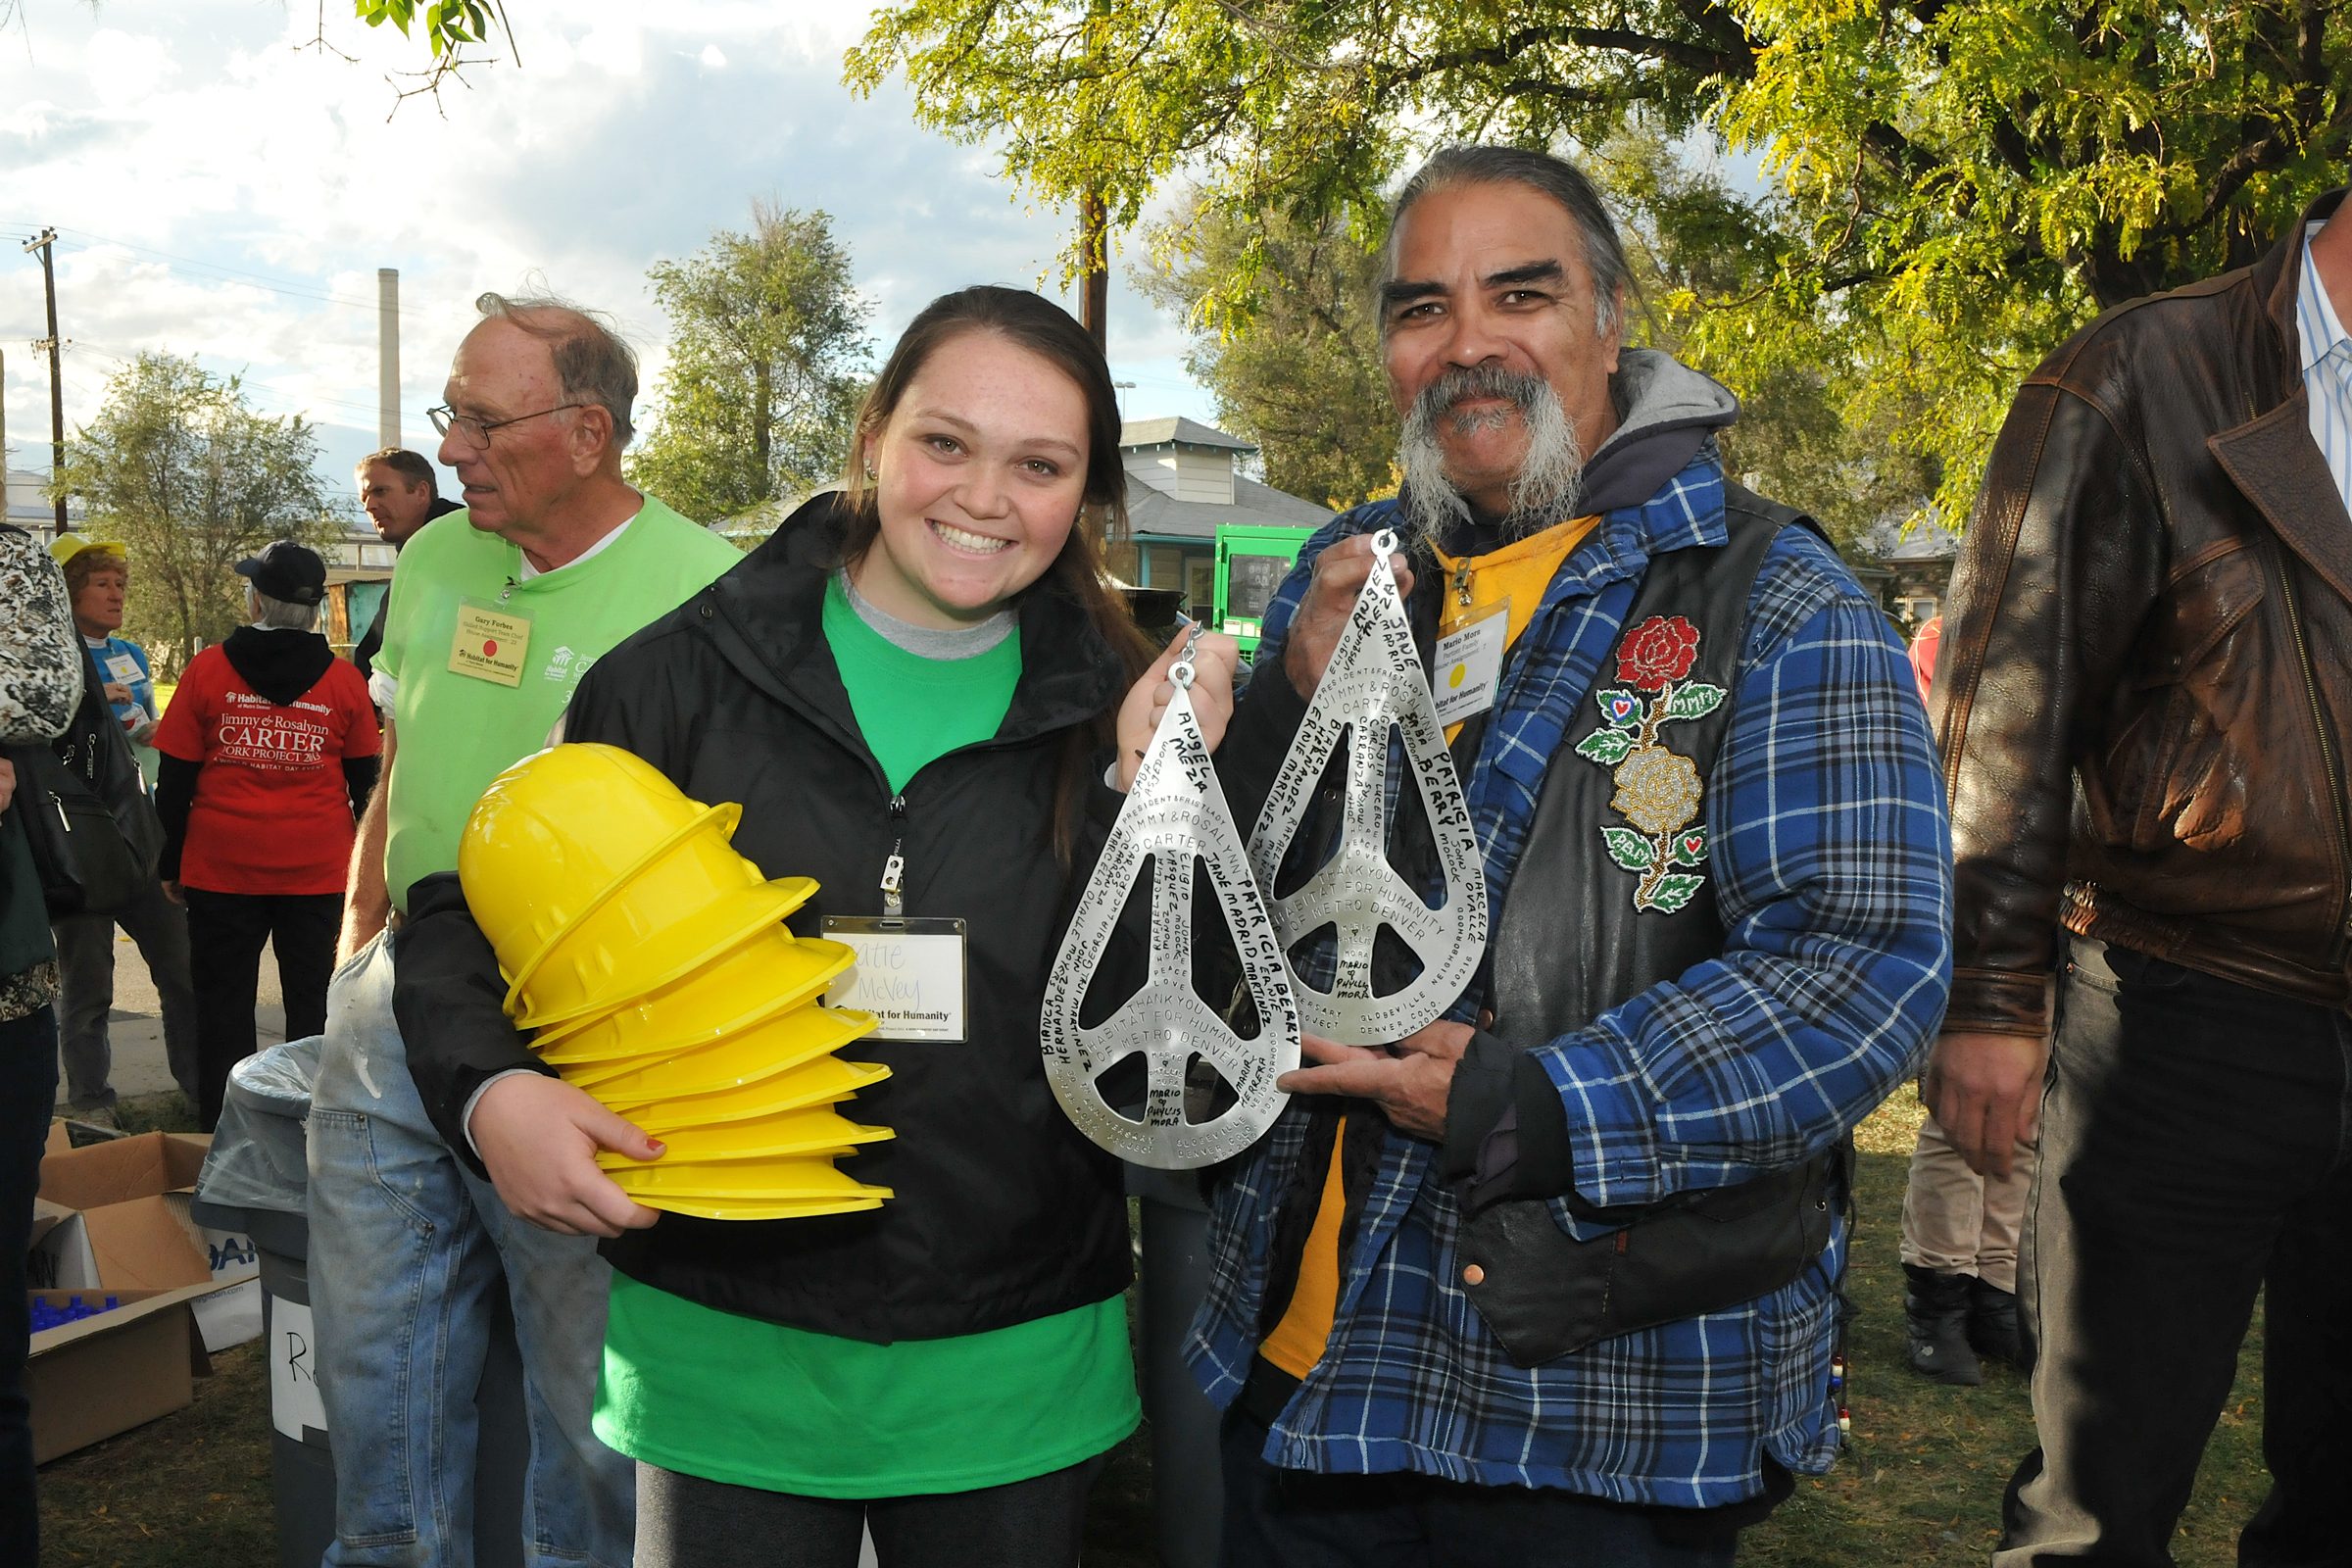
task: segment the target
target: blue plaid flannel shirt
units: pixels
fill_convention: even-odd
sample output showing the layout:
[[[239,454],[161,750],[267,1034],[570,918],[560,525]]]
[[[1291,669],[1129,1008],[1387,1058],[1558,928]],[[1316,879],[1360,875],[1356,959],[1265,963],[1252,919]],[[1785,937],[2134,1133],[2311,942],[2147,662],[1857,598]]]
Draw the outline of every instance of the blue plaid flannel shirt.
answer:
[[[1596,1205],[1639,1204],[1681,1191],[1735,1184],[1833,1146],[1907,1075],[1939,1021],[1950,978],[1950,848],[1933,743],[1904,651],[1877,607],[1819,537],[1792,526],[1770,547],[1753,587],[1729,723],[1704,802],[1726,948],[1720,956],[1627,1000],[1539,1053],[1565,1102],[1579,1196]],[[1393,1135],[1357,1220],[1328,1349],[1272,1429],[1263,1456],[1278,1466],[1327,1473],[1416,1472],[1474,1484],[1552,1487],[1623,1501],[1707,1508],[1761,1491],[1760,1453],[1800,1474],[1826,1470],[1839,1437],[1829,1380],[1838,1280],[1847,1241],[1841,1218],[1817,1268],[1746,1305],[1617,1337],[1531,1370],[1511,1365],[1456,1282],[1457,1199],[1438,1174],[1435,1145]],[[1643,505],[1612,512],[1561,567],[1515,649],[1467,789],[1496,909],[1533,817],[1543,779],[1623,636],[1625,616],[1652,556],[1724,541],[1723,477],[1711,446]],[[1240,1395],[1255,1350],[1277,1203],[1299,1177],[1306,1117],[1290,1113],[1240,1163],[1218,1195],[1211,1231],[1212,1279],[1186,1350],[1197,1379],[1220,1408]],[[1266,613],[1259,667],[1276,662],[1316,554],[1339,538],[1384,526],[1396,503],[1384,501],[1348,512],[1312,537]],[[1554,1200],[1555,1219],[1580,1236],[1599,1231]]]

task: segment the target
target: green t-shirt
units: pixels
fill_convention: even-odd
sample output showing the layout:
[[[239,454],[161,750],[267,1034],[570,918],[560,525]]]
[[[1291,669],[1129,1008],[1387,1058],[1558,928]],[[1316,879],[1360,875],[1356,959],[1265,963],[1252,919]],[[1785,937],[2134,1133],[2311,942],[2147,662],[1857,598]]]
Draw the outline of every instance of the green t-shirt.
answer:
[[[649,494],[637,515],[604,549],[564,566],[521,581],[520,548],[504,538],[472,528],[464,511],[432,520],[404,546],[390,592],[384,643],[372,665],[399,682],[394,708],[397,747],[387,801],[386,882],[395,905],[405,909],[408,891],[422,876],[455,869],[464,824],[497,772],[542,747],[580,679],[598,657],[693,595],[743,558],[727,540],[688,521]],[[526,622],[515,685],[452,669],[463,615],[473,651],[500,636],[483,632],[483,614]],[[512,635],[498,652],[514,656]]]
[[[642,1462],[710,1480],[806,1495],[856,1498],[970,1491],[1044,1475],[1102,1453],[1132,1432],[1140,1420],[1123,1297],[967,1337],[875,1345],[727,1314],[615,1274],[594,1429],[610,1446]],[[997,733],[1021,670],[1017,633],[968,660],[930,660],[902,649],[863,624],[836,582],[827,593],[822,623],[861,731],[895,791],[935,758]]]

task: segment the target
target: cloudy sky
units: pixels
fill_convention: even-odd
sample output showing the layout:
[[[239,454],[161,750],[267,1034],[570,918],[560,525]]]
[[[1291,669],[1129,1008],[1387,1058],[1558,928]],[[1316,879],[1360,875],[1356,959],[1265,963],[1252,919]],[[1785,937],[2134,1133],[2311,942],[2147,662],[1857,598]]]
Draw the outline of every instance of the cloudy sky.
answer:
[[[1053,273],[1069,216],[1036,207],[1002,179],[988,152],[953,145],[913,125],[903,89],[856,101],[839,82],[841,53],[861,31],[862,8],[808,0],[525,0],[514,8],[521,63],[474,73],[475,85],[394,108],[385,73],[421,62],[423,49],[355,23],[348,0],[323,0],[328,41],[357,62],[302,48],[318,29],[314,0],[26,0],[0,38],[0,328],[10,466],[48,468],[47,367],[28,344],[45,333],[38,261],[16,246],[43,226],[55,226],[68,427],[94,415],[109,377],[143,350],[192,355],[215,373],[240,373],[257,408],[305,415],[322,427],[324,477],[347,495],[350,461],[376,445],[377,268],[400,270],[403,439],[430,452],[426,418],[478,292],[547,289],[612,310],[643,352],[648,385],[657,387],[667,324],[644,285],[650,262],[691,254],[715,228],[745,225],[755,196],[829,213],[852,254],[881,347],[935,294],[976,280],[1058,289]],[[1109,355],[1131,417],[1214,415],[1211,400],[1183,374],[1183,331],[1138,299],[1115,260]]]

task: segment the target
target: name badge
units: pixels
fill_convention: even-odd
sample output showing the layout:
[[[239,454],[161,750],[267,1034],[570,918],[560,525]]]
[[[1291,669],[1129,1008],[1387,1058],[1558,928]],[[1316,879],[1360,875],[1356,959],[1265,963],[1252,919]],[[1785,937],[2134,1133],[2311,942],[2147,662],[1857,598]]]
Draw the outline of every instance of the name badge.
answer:
[[[146,678],[134,657],[127,654],[115,654],[106,659],[106,671],[114,682],[128,686]]]
[[[1474,610],[1474,617],[1440,639],[1435,657],[1432,692],[1440,724],[1448,728],[1492,708],[1496,698],[1507,633],[1509,604],[1507,600]]]
[[[530,617],[467,599],[460,604],[448,669],[456,673],[510,687],[519,686],[531,630]]]
[[[828,916],[823,922],[823,935],[855,950],[857,962],[829,991],[827,1003],[870,1012],[880,1021],[873,1038],[894,1041],[962,1043],[967,1039],[967,977],[964,919],[956,918]]]

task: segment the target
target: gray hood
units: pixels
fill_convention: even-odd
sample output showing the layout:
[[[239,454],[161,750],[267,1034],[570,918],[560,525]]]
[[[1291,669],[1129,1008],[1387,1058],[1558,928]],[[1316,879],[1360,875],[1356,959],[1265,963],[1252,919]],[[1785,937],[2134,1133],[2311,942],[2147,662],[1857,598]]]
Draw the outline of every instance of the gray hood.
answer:
[[[1590,514],[1642,504],[1714,439],[1716,431],[1736,421],[1739,402],[1723,384],[1654,349],[1622,350],[1618,371],[1611,379],[1610,393],[1620,415],[1620,426],[1587,462],[1580,508]]]

